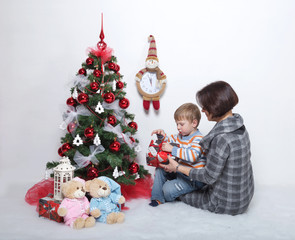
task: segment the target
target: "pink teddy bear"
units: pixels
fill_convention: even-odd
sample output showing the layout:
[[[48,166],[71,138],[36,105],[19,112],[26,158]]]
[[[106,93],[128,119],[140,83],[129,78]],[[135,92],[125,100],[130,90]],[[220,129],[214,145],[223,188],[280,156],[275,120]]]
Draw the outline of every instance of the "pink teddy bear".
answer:
[[[91,227],[95,225],[95,220],[93,216],[89,216],[89,212],[90,204],[88,200],[85,196],[86,191],[85,190],[85,181],[77,177],[70,181],[63,184],[61,188],[63,194],[65,198],[63,200],[58,210],[58,214],[63,217],[65,224],[75,229],[80,229],[84,227]]]

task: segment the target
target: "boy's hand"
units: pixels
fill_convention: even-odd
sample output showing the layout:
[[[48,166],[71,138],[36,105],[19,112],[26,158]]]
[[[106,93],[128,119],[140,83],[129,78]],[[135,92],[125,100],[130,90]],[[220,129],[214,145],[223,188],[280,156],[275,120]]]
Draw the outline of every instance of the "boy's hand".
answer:
[[[165,141],[162,145],[162,150],[166,152],[172,152],[173,146],[170,144],[166,142]]]
[[[151,135],[155,134],[159,134],[163,136],[165,136],[165,134],[164,130],[160,129],[156,129],[158,130],[153,130],[153,133],[152,131]]]

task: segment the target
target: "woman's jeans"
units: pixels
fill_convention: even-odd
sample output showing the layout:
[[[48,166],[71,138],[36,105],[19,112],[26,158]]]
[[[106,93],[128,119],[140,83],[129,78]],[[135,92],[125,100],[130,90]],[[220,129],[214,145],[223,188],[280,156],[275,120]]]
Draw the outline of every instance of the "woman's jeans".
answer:
[[[173,201],[178,197],[184,194],[197,190],[201,189],[205,184],[201,182],[195,181],[191,181],[188,176],[178,172],[176,173],[169,173],[165,171],[161,168],[156,168],[154,182],[152,190],[152,193],[151,200],[157,200],[161,202],[161,203]]]

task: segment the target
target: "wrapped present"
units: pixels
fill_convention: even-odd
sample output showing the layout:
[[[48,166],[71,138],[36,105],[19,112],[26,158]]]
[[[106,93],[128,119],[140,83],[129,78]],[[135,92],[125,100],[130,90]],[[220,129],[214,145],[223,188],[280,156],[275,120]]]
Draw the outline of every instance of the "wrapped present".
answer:
[[[50,194],[46,197],[42,197],[44,198],[39,199],[39,217],[44,217],[57,222],[63,222],[63,218],[58,215],[57,211],[61,203],[61,201],[59,200],[55,200],[52,195],[53,194]]]
[[[171,153],[166,152],[162,150],[162,145],[164,142],[164,136],[157,134],[157,139],[156,141],[152,140],[151,141],[149,145],[148,150],[146,155],[146,159],[147,165],[157,167],[159,167],[159,164],[169,164],[169,162],[168,155],[176,160],[178,160],[171,155]],[[170,143],[170,145],[179,147],[179,144],[175,143]]]

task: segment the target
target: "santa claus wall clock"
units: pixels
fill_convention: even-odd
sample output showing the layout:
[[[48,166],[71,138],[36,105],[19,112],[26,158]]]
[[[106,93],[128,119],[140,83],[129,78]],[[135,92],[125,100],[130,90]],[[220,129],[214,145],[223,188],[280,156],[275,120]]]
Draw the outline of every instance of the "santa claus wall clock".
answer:
[[[140,70],[136,75],[136,85],[139,92],[143,97],[143,106],[145,110],[149,110],[151,100],[155,110],[159,110],[160,106],[160,95],[164,92],[166,85],[166,77],[164,73],[160,70],[159,65],[159,61],[157,55],[157,51],[154,36],[150,35],[148,39],[150,44],[147,57],[145,63],[146,68]]]

